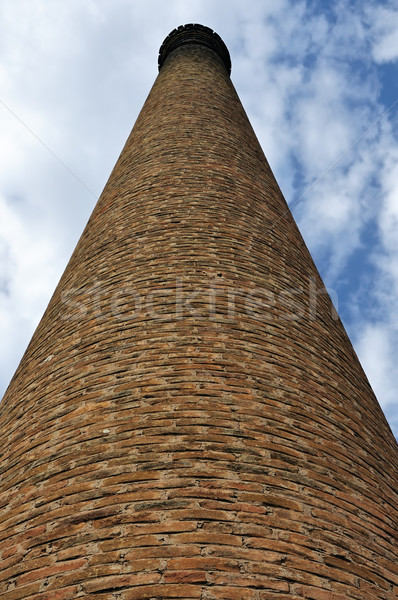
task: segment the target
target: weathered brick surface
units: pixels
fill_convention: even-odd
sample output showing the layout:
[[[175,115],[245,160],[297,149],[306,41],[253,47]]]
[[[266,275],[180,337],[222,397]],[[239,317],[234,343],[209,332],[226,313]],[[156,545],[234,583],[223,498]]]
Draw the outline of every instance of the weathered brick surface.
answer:
[[[397,597],[397,446],[339,320],[334,318],[332,306],[309,254],[288,209],[220,59],[206,46],[184,45],[168,56],[91,218],[1,404],[0,595],[3,600],[135,599],[186,598],[246,600],[344,600],[388,600]]]

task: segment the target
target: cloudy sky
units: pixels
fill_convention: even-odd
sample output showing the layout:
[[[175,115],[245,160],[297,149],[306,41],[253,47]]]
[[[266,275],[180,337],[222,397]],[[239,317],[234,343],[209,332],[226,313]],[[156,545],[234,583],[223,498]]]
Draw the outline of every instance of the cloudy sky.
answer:
[[[398,8],[394,0],[32,0],[0,0],[0,396],[4,392],[57,283],[156,76],[158,48],[168,33],[180,24],[199,22],[219,32],[231,52],[233,81],[274,172],[328,288],[337,299],[339,312],[394,432],[398,435],[398,158]]]

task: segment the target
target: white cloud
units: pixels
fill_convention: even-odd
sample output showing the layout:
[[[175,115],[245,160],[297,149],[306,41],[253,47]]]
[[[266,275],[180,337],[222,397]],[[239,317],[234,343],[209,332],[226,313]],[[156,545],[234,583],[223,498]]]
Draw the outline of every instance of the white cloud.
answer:
[[[397,323],[393,330],[389,324],[377,323],[378,324],[366,323],[362,329],[356,343],[357,352],[363,367],[381,404],[392,427],[396,435],[398,426],[398,413],[396,409],[396,391],[398,388],[398,373],[396,367],[396,358],[398,354],[397,341]]]
[[[39,236],[40,226],[30,227],[28,221],[20,217],[19,210],[24,208],[23,198],[12,202],[0,197],[0,250],[2,269],[0,284],[0,329],[2,336],[2,342],[0,346],[0,375],[4,385],[16,367],[19,354],[24,348],[45,307],[57,281],[57,258],[50,238],[44,235]],[[21,205],[16,208],[15,203]]]
[[[388,390],[388,397],[385,396],[385,384],[392,366],[390,350],[391,346],[389,332],[387,328],[379,325],[367,324],[363,329],[360,338],[357,343],[358,353],[361,357],[363,366],[372,382],[376,392],[380,392],[386,404],[393,399],[390,394],[390,390]]]
[[[372,53],[375,61],[379,63],[393,61],[398,58],[398,9],[391,2],[391,6],[384,7],[375,5],[365,8],[368,19],[368,23],[371,31],[372,49]]]

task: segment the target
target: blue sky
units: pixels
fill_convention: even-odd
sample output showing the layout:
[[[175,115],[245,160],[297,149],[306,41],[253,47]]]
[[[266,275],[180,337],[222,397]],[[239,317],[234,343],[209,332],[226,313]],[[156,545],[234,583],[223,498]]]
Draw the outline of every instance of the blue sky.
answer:
[[[171,30],[183,23],[198,22],[217,30],[227,45],[232,57],[232,79],[266,155],[325,282],[338,302],[338,309],[365,370],[394,431],[398,436],[398,319],[396,311],[398,301],[398,6],[393,1],[215,0],[85,0],[2,0],[0,7],[0,291],[0,394],[4,391],[43,312],[157,74],[157,52],[162,41]]]

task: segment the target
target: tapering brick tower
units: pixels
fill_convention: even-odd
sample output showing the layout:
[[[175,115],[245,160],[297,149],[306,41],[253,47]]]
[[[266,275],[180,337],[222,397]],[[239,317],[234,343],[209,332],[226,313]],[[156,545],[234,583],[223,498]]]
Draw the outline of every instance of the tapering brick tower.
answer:
[[[397,446],[278,187],[229,78],[229,53],[220,38],[207,28],[194,25],[177,29],[164,41],[159,58],[160,73],[41,322],[1,404],[1,599],[6,600],[133,599],[336,600],[390,600],[398,596],[397,549]]]

